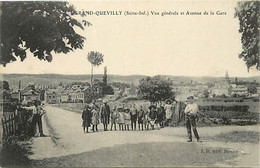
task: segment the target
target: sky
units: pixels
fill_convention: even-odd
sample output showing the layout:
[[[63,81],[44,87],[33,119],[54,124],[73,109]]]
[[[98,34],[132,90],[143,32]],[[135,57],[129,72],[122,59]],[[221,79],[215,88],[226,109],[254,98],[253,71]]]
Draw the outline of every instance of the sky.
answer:
[[[234,18],[234,7],[237,5],[235,1],[164,1],[115,1],[111,2],[91,1],[89,2],[83,1],[70,2],[75,6],[77,10],[92,11],[128,11],[134,12],[147,11],[149,16],[132,15],[128,16],[123,15],[113,16],[109,15],[103,16],[89,15],[84,18],[93,25],[82,31],[77,29],[78,32],[86,38],[83,50],[77,50],[68,54],[53,54],[53,62],[48,62],[39,60],[28,53],[28,58],[23,62],[17,61],[0,67],[0,72],[5,73],[17,73],[40,74],[46,73],[65,74],[90,74],[91,70],[91,66],[87,59],[87,53],[91,51],[98,51],[104,54],[104,63],[98,67],[94,67],[94,73],[99,74],[103,73],[104,66],[107,66],[108,74],[127,75],[147,75],[151,76],[156,75],[191,76],[224,76],[227,69],[231,77],[239,77],[260,76],[260,72],[254,69],[248,70],[243,60],[238,58],[238,54],[242,51],[241,36],[238,31],[239,27],[239,23],[238,18]],[[158,16],[151,15],[151,11],[159,12],[160,14],[165,11],[178,12],[178,15]],[[188,13],[186,11],[195,12],[208,12],[208,15],[180,15],[180,12]],[[226,15],[216,15],[217,10],[221,13]],[[214,15],[210,15],[210,11],[214,12]]]

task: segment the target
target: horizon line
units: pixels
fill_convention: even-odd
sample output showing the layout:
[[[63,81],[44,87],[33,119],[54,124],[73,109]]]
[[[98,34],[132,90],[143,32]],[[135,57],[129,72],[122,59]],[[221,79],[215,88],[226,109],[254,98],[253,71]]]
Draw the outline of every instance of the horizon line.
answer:
[[[183,75],[172,75],[160,74],[152,75],[136,74],[125,75],[115,74],[108,74],[106,75],[123,76],[145,76],[149,77],[148,76],[152,77],[157,76],[163,76],[180,77],[212,77],[221,78],[225,78],[225,75],[221,76],[213,76],[207,75],[199,76]],[[39,74],[35,73],[1,73],[1,75],[62,75],[67,76],[65,75],[69,76],[84,75],[92,75],[90,74],[68,74],[52,73],[37,73]],[[254,76],[229,76],[229,78],[237,78],[235,77],[240,78],[238,77],[243,78],[250,78],[259,77],[260,79],[260,76],[256,75]],[[94,74],[94,76],[97,75],[104,75],[99,73],[100,74]]]

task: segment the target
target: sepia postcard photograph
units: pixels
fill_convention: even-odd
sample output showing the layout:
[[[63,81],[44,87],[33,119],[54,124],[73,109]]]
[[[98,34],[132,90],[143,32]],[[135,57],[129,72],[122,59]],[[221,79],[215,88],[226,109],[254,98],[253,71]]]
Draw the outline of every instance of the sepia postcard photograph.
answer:
[[[136,0],[132,1],[128,0],[36,1],[0,1],[0,87],[0,167],[208,167],[260,167],[260,148],[259,144],[260,120],[260,59],[260,1],[214,0],[205,1],[201,0]]]

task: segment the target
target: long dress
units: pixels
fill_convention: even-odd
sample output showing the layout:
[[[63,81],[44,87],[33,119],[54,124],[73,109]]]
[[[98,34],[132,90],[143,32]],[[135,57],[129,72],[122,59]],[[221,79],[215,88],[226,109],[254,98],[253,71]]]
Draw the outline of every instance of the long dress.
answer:
[[[98,125],[99,123],[99,112],[97,110],[93,109],[92,111],[92,115],[91,122],[93,125]]]
[[[119,117],[119,113],[116,111],[112,111],[111,116],[111,124],[116,124],[117,121]]]
[[[129,112],[127,113],[123,113],[124,117],[124,121],[126,122],[123,122],[127,125],[129,125],[131,120],[131,116]]]
[[[166,104],[164,108],[165,109],[166,117],[167,120],[171,119],[172,115],[172,105]]]
[[[150,112],[146,111],[145,110],[143,120],[143,124],[146,125],[149,123],[149,113]]]
[[[124,119],[124,115],[123,112],[118,112],[118,116],[119,116],[117,120],[117,123],[120,124],[124,124],[125,123]]]

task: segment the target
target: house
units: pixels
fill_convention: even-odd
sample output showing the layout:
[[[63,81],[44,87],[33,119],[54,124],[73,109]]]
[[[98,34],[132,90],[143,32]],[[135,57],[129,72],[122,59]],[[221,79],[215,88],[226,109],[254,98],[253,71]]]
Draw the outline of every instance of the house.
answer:
[[[60,96],[60,100],[62,103],[65,102],[70,102],[71,100],[71,96],[69,90],[65,90],[61,92]]]
[[[232,95],[234,95],[245,96],[249,94],[248,91],[247,87],[244,85],[235,85],[237,86],[233,86],[232,89]]]
[[[92,92],[93,94],[91,87],[89,86],[78,86],[76,87],[72,87],[72,89],[69,94],[71,98],[71,101],[76,102],[82,102],[82,103],[84,102],[85,103],[90,101],[91,100]]]
[[[53,104],[60,103],[60,95],[56,92],[58,91],[52,90],[48,90],[50,91],[46,91],[44,94],[44,99],[46,103]]]
[[[40,101],[40,93],[36,92],[36,91],[31,89],[31,90],[26,91],[28,92],[24,92],[20,91],[22,92],[21,95],[21,101],[24,103],[28,103],[36,100]]]
[[[78,100],[82,101],[82,102],[86,103],[90,101],[91,101],[92,94],[93,92],[92,93],[92,88],[90,86],[87,86],[83,87],[78,93],[77,91],[77,96]]]

